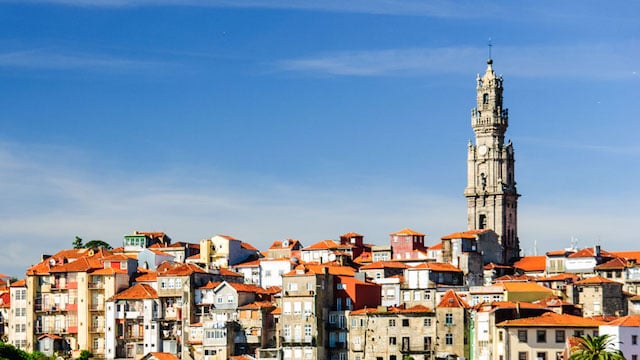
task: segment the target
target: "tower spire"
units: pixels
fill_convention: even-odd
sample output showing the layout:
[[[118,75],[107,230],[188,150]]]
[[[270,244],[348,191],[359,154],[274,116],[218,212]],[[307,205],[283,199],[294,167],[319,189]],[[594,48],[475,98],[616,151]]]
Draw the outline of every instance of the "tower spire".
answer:
[[[508,110],[503,107],[503,75],[497,76],[492,67],[493,61],[490,57],[487,61],[487,68],[484,74],[477,77],[477,105],[472,111],[471,122],[475,135],[475,144],[468,145],[468,184],[465,190],[468,206],[468,226],[469,230],[478,229],[490,229],[495,231],[504,250],[503,261],[507,263],[518,257],[520,251],[517,233],[517,200],[519,196],[517,192],[514,171],[514,162],[513,145],[510,141],[505,143],[504,139],[508,124]]]

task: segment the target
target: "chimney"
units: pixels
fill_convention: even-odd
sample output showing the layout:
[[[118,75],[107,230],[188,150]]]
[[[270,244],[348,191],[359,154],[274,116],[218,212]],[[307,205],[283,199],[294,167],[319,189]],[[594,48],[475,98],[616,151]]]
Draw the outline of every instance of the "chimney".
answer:
[[[600,245],[595,245],[594,250],[596,258],[597,257],[601,256],[600,255]]]

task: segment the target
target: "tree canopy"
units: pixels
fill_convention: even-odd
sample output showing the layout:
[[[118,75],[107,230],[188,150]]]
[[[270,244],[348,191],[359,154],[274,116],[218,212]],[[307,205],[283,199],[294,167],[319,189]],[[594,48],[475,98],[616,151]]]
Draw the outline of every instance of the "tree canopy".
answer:
[[[626,360],[622,352],[614,347],[613,338],[610,334],[604,334],[598,336],[584,335],[578,338],[578,344],[571,349],[571,354],[568,360]]]

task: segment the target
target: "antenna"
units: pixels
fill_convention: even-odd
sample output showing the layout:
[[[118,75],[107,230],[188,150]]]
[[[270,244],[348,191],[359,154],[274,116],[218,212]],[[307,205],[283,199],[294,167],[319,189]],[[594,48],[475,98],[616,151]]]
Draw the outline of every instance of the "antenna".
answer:
[[[491,37],[489,37],[488,42],[488,47],[489,59],[493,58],[492,57],[492,41]]]

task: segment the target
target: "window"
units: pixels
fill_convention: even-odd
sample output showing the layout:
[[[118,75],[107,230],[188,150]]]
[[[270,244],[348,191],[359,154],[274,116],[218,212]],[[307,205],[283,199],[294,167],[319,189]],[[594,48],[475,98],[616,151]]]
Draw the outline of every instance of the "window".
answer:
[[[403,294],[403,301],[405,302],[409,302],[411,298],[410,295],[411,295],[409,291],[404,291]]]
[[[536,359],[539,360],[546,360],[546,352],[537,352],[536,355]]]
[[[223,297],[219,295],[218,297],[217,295],[217,303],[219,304],[223,303]]]
[[[527,334],[527,330],[518,330],[518,338],[519,342],[524,342],[525,344],[528,340]]]
[[[288,287],[290,291],[297,291],[298,289],[298,284],[296,283],[289,283],[289,286]]]
[[[431,299],[431,295],[429,291],[425,291],[424,294],[424,298],[425,300],[429,300]]]
[[[333,324],[336,323],[337,319],[337,315],[335,314],[330,314],[329,317],[329,323]]]
[[[341,311],[342,309],[342,298],[336,298],[336,310]]]
[[[518,352],[518,360],[527,360],[527,352]]]
[[[445,344],[448,345],[453,345],[453,334],[448,333],[448,334],[445,335]]]
[[[503,331],[499,331],[498,334],[498,339],[500,342],[504,341],[504,333]]]
[[[563,357],[563,352],[556,352],[556,360],[563,360],[564,356]]]
[[[352,309],[352,303],[351,298],[346,298],[346,307],[349,311],[350,310]]]
[[[284,302],[283,305],[283,314],[291,314],[291,302]],[[331,316],[330,319],[331,321]]]
[[[312,334],[312,328],[311,324],[305,324],[304,333],[305,337],[310,337]]]
[[[580,337],[584,335],[584,331],[582,330],[575,330],[574,333],[574,337]]]
[[[233,303],[234,301],[234,296],[232,295],[228,295],[227,298],[227,303]]]
[[[630,360],[638,360],[638,356],[634,354],[633,356],[632,354],[632,359]]]
[[[539,343],[546,343],[546,330],[537,330],[536,333],[536,342]]]
[[[389,319],[389,327],[394,327],[396,326],[395,319]]]
[[[389,337],[389,345],[396,345],[397,343],[396,337]]]
[[[449,313],[447,314],[445,314],[445,325],[452,325],[453,323],[453,314]]]
[[[409,325],[409,319],[402,319],[402,326],[404,327],[408,327]]]
[[[564,343],[565,341],[565,331],[563,330],[556,330],[555,333],[555,342],[558,343]]]
[[[420,301],[421,299],[421,293],[417,291],[415,291],[414,294],[414,301]]]
[[[285,324],[284,326],[283,324],[283,335],[285,338],[289,338],[291,335],[291,330],[290,325]]]
[[[347,289],[347,285],[342,283],[338,283],[337,286],[337,290],[345,290]]]
[[[431,325],[431,318],[425,318],[423,322],[423,326],[426,327],[430,327]]]
[[[637,335],[632,335],[631,339],[632,345],[637,345],[637,341],[638,337]]]
[[[294,302],[293,305],[294,314],[301,314],[302,312],[302,303],[300,302]]]

